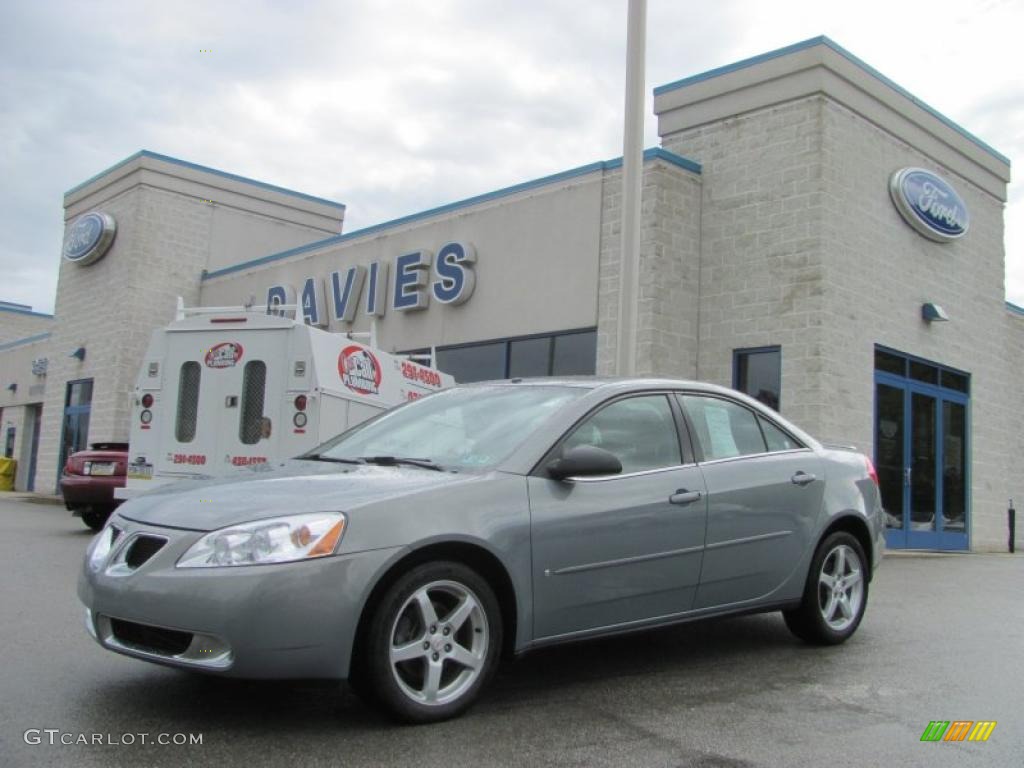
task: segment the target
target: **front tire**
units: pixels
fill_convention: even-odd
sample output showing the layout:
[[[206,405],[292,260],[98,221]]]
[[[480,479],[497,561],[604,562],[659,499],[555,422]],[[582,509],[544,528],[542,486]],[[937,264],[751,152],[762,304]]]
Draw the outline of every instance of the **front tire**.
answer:
[[[496,669],[502,642],[501,613],[493,591],[485,579],[463,564],[448,560],[417,565],[398,579],[383,596],[372,618],[362,652],[354,663],[364,665],[356,677],[358,684],[354,689],[367,692],[396,719],[411,723],[435,722],[459,715],[472,704]]]
[[[91,507],[81,511],[81,518],[83,523],[93,531],[98,531],[102,529],[111,514],[112,510],[108,508],[100,508]]]
[[[846,641],[856,630],[862,619],[868,599],[868,568],[863,549],[855,537],[845,531],[836,531],[820,543],[811,564],[801,604],[797,609],[782,612],[785,622],[792,633],[807,643],[819,645],[835,645]]]

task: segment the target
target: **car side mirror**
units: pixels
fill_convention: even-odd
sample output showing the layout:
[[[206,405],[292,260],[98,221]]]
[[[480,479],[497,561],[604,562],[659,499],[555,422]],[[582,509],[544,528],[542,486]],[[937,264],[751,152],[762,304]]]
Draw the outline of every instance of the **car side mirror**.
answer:
[[[569,477],[578,477],[608,475],[613,475],[621,473],[622,465],[619,459],[609,451],[598,447],[586,445],[581,445],[569,449],[563,453],[562,457],[549,462],[546,469],[550,477],[557,480],[563,480]]]

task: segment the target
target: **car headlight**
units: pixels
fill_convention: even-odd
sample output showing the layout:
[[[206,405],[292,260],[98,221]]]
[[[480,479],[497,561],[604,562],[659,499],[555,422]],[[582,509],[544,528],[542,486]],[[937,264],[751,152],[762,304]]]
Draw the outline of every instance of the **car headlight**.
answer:
[[[89,546],[87,553],[88,562],[90,567],[93,571],[99,571],[112,549],[114,544],[120,535],[120,530],[108,522],[101,532],[95,536]]]
[[[345,514],[338,512],[323,512],[264,519],[223,528],[209,533],[190,547],[177,562],[178,568],[214,567],[282,563],[322,557],[334,554],[343,534],[346,523]]]

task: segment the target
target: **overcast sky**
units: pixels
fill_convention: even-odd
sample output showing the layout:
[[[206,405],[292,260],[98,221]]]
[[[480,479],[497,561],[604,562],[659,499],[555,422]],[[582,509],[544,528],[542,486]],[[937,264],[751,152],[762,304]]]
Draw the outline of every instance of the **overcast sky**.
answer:
[[[529,179],[621,154],[626,0],[498,0],[222,2],[78,2],[74,0],[10,0],[5,6],[0,33],[0,298],[52,312],[62,236],[63,192],[142,148],[345,203],[347,231]],[[648,0],[646,145],[658,144],[649,91],[659,85],[823,33],[1013,160],[1018,178],[1024,154],[1024,68],[1020,54],[1024,2],[1017,0],[858,2],[727,0],[704,2]],[[1024,184],[1013,183],[1006,213],[1007,291],[1009,299],[1024,304]]]

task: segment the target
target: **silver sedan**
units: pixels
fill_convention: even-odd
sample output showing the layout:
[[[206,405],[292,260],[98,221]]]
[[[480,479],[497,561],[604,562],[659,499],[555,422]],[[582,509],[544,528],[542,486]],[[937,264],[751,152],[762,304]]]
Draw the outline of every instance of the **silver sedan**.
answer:
[[[883,555],[883,516],[874,468],[866,457],[849,449],[827,447],[758,402],[731,390],[701,383],[664,380],[543,379],[460,386],[388,411],[295,460],[230,478],[170,486],[124,503],[89,547],[78,586],[89,631],[104,648],[144,660],[208,673],[253,678],[330,678],[349,681],[358,693],[406,722],[441,720],[464,711],[479,694],[501,658],[558,643],[742,612],[781,610],[790,629],[805,642],[837,645],[853,635],[865,611],[871,574]]]

